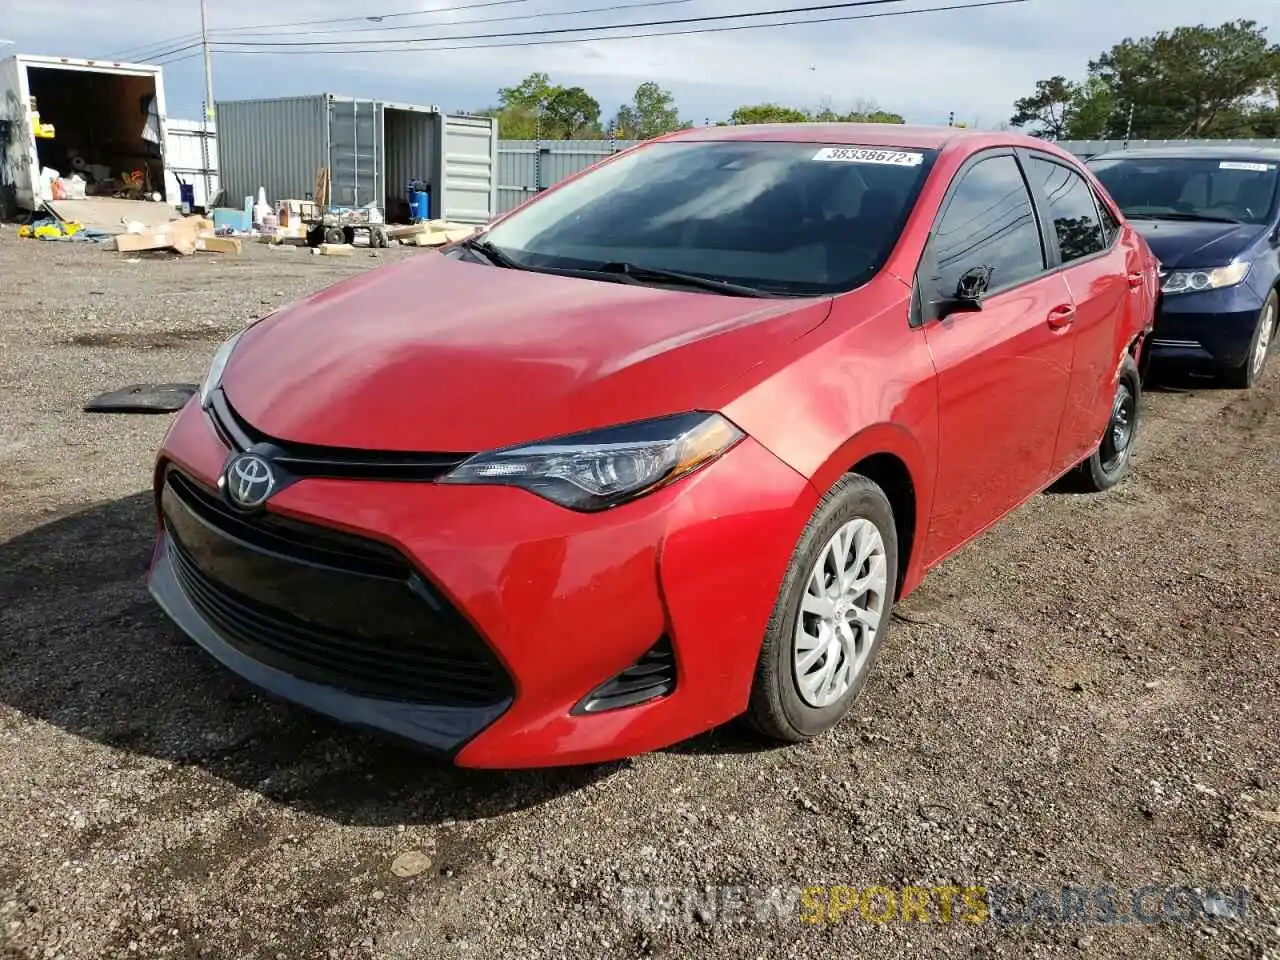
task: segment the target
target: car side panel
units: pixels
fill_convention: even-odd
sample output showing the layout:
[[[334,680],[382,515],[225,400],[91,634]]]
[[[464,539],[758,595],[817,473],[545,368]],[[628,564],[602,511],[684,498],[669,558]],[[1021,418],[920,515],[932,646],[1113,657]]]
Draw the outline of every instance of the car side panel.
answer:
[[[987,299],[981,311],[957,314],[924,327],[938,375],[939,413],[938,491],[934,501],[926,552],[930,565],[951,552],[1049,482],[1055,438],[1061,419],[1071,372],[1074,331],[1070,325],[1055,330],[1048,325],[1052,312],[1072,303],[1066,281],[1052,273]]]
[[[922,332],[908,325],[909,289],[900,280],[881,274],[870,297],[838,298],[827,324],[771,357],[773,368],[724,408],[724,413],[782,461],[809,479],[817,494],[824,493],[862,458],[875,454],[891,454],[902,462],[911,476],[917,516],[915,541],[900,548],[910,548],[911,563],[900,587],[900,596],[912,590],[924,572],[917,563],[933,492],[937,438],[937,393],[932,363]],[[867,317],[865,304],[874,303],[879,311]],[[798,540],[803,525],[794,532]]]
[[[1118,243],[1103,255],[1068,265],[1062,273],[1076,307],[1074,357],[1068,393],[1054,456],[1054,471],[1062,473],[1089,455],[1098,442],[1109,420],[1118,359],[1117,342],[1123,347],[1128,341],[1124,334],[1132,327],[1132,318],[1142,310],[1126,277],[1130,252]]]

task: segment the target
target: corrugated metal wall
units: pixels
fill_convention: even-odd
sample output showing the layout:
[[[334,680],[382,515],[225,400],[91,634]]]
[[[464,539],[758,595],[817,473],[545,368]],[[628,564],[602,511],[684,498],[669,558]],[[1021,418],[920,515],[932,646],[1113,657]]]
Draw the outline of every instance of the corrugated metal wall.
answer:
[[[216,127],[211,124],[207,144],[202,121],[168,118],[166,122],[166,172],[175,178],[170,190],[176,204],[179,197],[177,185],[183,183],[192,184],[196,206],[207,207],[211,199],[217,196],[219,185]]]
[[[610,155],[633,145],[639,141],[623,140],[568,140],[562,141],[500,140],[498,150],[498,213],[504,212],[518,205],[540,189],[544,189]]]
[[[326,128],[327,101],[324,95],[264,100],[218,102],[216,106],[220,174],[228,205],[237,207],[245,196],[256,196],[259,187],[264,187],[270,199],[299,198],[313,191],[317,169],[328,164]]]
[[[432,185],[432,206],[439,203],[440,190],[435,174],[439,121],[439,114],[384,105],[384,191],[386,196],[384,209],[388,218],[394,220],[407,216],[407,184],[412,180],[424,180]]]

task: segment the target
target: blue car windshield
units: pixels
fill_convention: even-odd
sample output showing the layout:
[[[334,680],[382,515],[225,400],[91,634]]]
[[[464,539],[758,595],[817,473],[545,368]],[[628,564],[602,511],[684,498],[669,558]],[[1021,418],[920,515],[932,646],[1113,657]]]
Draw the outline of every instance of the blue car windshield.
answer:
[[[1152,218],[1221,220],[1262,225],[1270,221],[1280,190],[1280,162],[1269,160],[1186,158],[1117,157],[1090,161],[1088,165],[1127,216],[1135,219]]]
[[[656,142],[609,161],[542,196],[489,230],[485,238],[514,266],[526,269],[608,270],[624,264],[734,283],[778,295],[806,296],[836,293],[862,285],[876,273],[893,250],[937,151],[903,148],[837,146],[818,143],[725,140]]]

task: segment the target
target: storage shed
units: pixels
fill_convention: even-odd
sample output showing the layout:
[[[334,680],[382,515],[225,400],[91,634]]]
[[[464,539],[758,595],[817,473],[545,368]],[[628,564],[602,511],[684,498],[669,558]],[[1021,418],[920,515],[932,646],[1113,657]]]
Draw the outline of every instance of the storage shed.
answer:
[[[421,106],[322,94],[316,96],[217,102],[216,109],[220,182],[231,206],[264,188],[269,200],[320,198],[315,196],[322,171],[327,171],[330,206],[358,207],[374,202],[391,223],[408,219],[409,184],[416,181],[426,186],[430,202],[429,217],[476,224],[488,222],[496,213],[497,124],[493,118],[445,114],[437,106]]]
[[[135,195],[140,199],[157,193],[169,201],[165,172],[165,94],[161,67],[119,62],[18,54],[0,61],[0,216],[38,209],[41,199],[49,199],[49,181],[42,184],[42,170],[51,168],[67,179],[74,174],[87,183],[89,196]]]

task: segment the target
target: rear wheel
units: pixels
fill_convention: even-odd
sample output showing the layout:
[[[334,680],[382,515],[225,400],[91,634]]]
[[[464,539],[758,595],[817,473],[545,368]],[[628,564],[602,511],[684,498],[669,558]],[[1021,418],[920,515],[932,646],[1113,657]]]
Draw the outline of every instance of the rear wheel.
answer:
[[[1230,388],[1247,389],[1253,387],[1264,370],[1271,346],[1274,342],[1277,324],[1280,319],[1280,295],[1274,290],[1265,302],[1260,314],[1246,358],[1240,366],[1226,368],[1223,372],[1223,379]]]
[[[883,491],[867,478],[850,473],[823,497],[793,554],[762,644],[746,719],[759,733],[784,742],[800,742],[830,729],[846,715],[861,692],[887,632],[897,586],[898,546],[893,511]]]
[[[1128,472],[1133,444],[1136,438],[1140,419],[1141,397],[1141,380],[1137,366],[1131,357],[1126,356],[1117,382],[1110,418],[1101,442],[1091,455],[1076,468],[1076,484],[1088,492],[1101,492],[1118,484]]]

